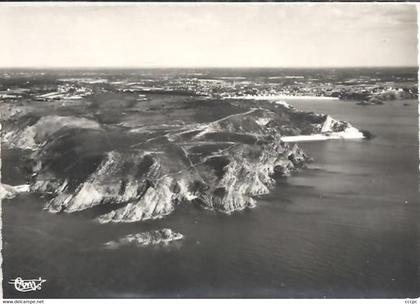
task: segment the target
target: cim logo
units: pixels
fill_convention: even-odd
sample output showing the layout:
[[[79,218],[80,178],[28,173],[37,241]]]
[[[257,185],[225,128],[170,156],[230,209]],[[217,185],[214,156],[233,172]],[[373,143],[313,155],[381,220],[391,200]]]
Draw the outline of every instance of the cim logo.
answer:
[[[15,289],[21,292],[25,292],[41,290],[41,284],[47,281],[45,280],[40,277],[37,279],[27,279],[25,280],[20,277],[17,277],[17,278],[8,282],[9,284],[14,285]]]

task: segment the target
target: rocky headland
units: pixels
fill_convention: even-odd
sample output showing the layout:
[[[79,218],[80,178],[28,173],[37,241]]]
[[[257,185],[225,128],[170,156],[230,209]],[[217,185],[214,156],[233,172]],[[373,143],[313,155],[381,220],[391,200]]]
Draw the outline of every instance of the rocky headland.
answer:
[[[206,107],[205,111],[216,107],[217,111],[203,119],[197,118],[198,113],[197,102],[172,104],[172,114],[182,118],[170,120],[159,116],[165,109],[155,108],[126,115],[119,121],[107,120],[109,108],[97,110],[93,115],[64,115],[48,111],[49,115],[30,115],[27,109],[16,111],[9,117],[5,117],[2,139],[7,148],[25,151],[26,163],[22,164],[28,172],[28,186],[31,191],[46,194],[45,209],[51,212],[73,213],[104,205],[112,207],[95,218],[100,223],[135,222],[165,217],[171,213],[181,204],[195,204],[203,208],[225,213],[255,207],[259,196],[269,193],[275,184],[276,178],[287,176],[303,167],[309,158],[296,144],[288,143],[307,137],[316,140],[316,136],[331,138],[346,138],[345,134],[353,134],[347,138],[362,138],[363,134],[346,122],[338,121],[327,115],[299,111],[283,102],[268,102],[253,100],[217,100],[200,102]]]

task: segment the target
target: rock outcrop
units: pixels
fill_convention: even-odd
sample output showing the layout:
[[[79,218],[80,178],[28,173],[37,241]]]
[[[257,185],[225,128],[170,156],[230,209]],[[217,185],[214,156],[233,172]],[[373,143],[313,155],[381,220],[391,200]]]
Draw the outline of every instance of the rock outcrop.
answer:
[[[148,232],[144,232],[135,234],[130,234],[122,237],[115,241],[110,241],[105,244],[106,248],[111,249],[117,249],[122,246],[139,246],[143,247],[148,246],[167,245],[172,242],[180,240],[185,237],[180,233],[175,232],[167,228],[162,229]]]
[[[17,194],[22,193],[29,192],[30,190],[30,185],[21,185],[13,186],[5,184],[1,184],[0,182],[0,201],[4,199],[10,199],[14,198]]]

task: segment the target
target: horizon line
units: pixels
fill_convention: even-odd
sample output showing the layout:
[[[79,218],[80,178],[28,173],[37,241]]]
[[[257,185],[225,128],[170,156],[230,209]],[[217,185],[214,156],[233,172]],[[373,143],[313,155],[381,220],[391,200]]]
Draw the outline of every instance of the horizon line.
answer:
[[[415,68],[419,69],[419,64],[415,65],[410,65],[392,66],[394,65],[386,66],[387,65],[380,66],[361,66],[357,65],[353,66],[316,66],[318,67],[310,66],[178,66],[180,67],[172,66],[137,66],[133,67],[125,66],[96,66],[98,67],[90,66],[65,66],[43,67],[42,66],[36,67],[35,66],[31,67],[1,67],[0,65],[0,70],[21,70],[25,69],[30,70],[52,70],[65,69],[82,70],[103,69],[110,70],[125,69],[129,70],[140,69],[335,69],[358,68]]]

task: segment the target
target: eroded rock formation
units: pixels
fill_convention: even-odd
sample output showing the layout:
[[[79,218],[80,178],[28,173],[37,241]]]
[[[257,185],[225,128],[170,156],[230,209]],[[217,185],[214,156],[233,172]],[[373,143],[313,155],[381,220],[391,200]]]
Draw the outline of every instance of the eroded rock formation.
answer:
[[[122,246],[142,246],[164,245],[168,245],[169,243],[183,239],[184,236],[180,233],[175,232],[167,228],[162,229],[148,232],[144,232],[135,234],[130,234],[122,237],[115,241],[110,241],[105,244],[106,248],[111,249],[117,249]]]

